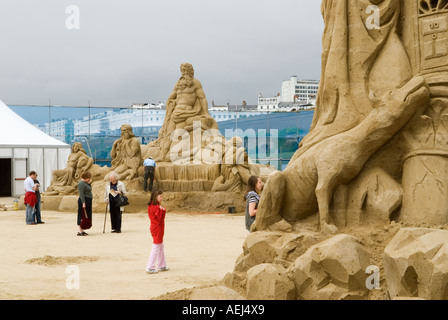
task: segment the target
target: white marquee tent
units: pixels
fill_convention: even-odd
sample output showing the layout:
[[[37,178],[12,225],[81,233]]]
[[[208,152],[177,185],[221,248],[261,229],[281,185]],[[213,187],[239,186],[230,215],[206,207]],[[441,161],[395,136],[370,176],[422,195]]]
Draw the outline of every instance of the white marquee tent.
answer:
[[[19,116],[8,107],[0,100],[0,197],[17,197],[25,193],[24,191],[23,182],[28,175],[29,171],[33,170],[38,173],[38,179],[41,185],[41,190],[45,191],[47,187],[51,184],[53,170],[62,169],[66,167],[68,157],[72,151],[70,146],[46,134]]]

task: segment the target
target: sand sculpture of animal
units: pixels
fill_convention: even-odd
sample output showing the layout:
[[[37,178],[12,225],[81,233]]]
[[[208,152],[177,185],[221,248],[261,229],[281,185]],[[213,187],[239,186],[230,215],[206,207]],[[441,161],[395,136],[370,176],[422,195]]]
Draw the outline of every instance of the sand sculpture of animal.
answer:
[[[398,133],[415,114],[419,110],[423,111],[429,100],[429,90],[423,77],[416,76],[400,89],[387,93],[376,102],[376,107],[355,127],[345,132],[326,139],[308,149],[282,172],[277,173],[269,178],[262,196],[256,220],[251,231],[257,231],[266,229],[283,218],[288,221],[301,220],[319,211],[319,220],[321,231],[325,233],[333,233],[338,230],[330,221],[330,204],[335,188],[339,185],[348,183],[359,174],[367,161],[377,150],[388,142],[394,135]]]

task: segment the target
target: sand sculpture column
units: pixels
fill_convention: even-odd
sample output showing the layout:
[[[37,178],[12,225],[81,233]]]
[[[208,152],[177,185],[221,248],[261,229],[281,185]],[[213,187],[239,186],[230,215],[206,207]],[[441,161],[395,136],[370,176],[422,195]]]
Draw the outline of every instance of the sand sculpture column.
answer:
[[[404,157],[402,182],[403,190],[403,201],[400,219],[410,223],[426,222],[432,224],[441,224],[448,223],[448,62],[448,1],[413,0],[415,1],[405,1],[405,30],[404,34],[409,55],[413,61],[414,73],[419,73],[424,76],[430,88],[431,98],[430,104],[422,114],[418,114],[408,127],[404,134],[409,153]]]
[[[322,9],[325,26],[323,37],[322,74],[315,114],[309,134],[303,139],[299,149],[294,156],[285,171],[270,178],[266,184],[252,231],[263,230],[284,219],[288,221],[301,220],[318,212],[321,231],[331,233],[336,231],[332,221],[332,213],[331,202],[334,191],[338,186],[347,185],[365,171],[367,162],[380,168],[385,164],[387,173],[401,171],[401,165],[390,164],[390,156],[397,153],[397,146],[393,143],[391,152],[387,152],[382,162],[372,163],[382,149],[386,148],[416,114],[420,113],[426,108],[429,96],[426,81],[418,72],[414,72],[402,38],[403,0],[344,0],[323,0]],[[378,6],[381,22],[379,29],[371,29],[366,26],[368,8],[371,4]]]

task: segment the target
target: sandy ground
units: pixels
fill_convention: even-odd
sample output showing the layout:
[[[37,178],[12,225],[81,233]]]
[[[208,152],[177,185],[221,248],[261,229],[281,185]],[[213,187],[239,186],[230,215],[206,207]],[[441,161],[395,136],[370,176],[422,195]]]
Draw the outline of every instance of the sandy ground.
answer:
[[[104,213],[93,213],[93,227],[88,231],[89,235],[84,237],[77,237],[76,213],[42,212],[42,219],[46,224],[30,226],[25,225],[25,210],[11,211],[12,199],[0,197],[0,202],[8,205],[8,211],[0,211],[0,299],[26,300],[45,299],[57,300],[62,299],[98,300],[117,299],[151,299],[167,293],[183,289],[211,284],[221,280],[227,272],[232,272],[237,257],[242,253],[242,245],[248,233],[244,227],[244,215],[184,214],[168,213],[166,218],[165,251],[169,271],[152,275],[146,274],[145,269],[153,241],[149,232],[149,220],[146,214],[124,214],[123,220],[122,234],[110,233],[110,219],[107,220],[106,231],[103,235]],[[79,278],[79,289],[73,288],[75,278]]]

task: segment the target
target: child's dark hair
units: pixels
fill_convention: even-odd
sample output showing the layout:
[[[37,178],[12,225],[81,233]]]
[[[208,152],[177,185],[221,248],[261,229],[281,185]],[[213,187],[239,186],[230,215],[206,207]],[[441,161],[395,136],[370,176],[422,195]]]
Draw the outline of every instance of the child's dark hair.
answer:
[[[90,172],[88,171],[87,171],[83,173],[81,177],[83,179],[91,179],[92,176]]]
[[[157,197],[162,194],[163,194],[163,191],[159,189],[153,189],[151,193],[150,202],[149,200],[148,205],[159,205],[158,200],[157,202]]]
[[[256,192],[256,185],[258,181],[259,177],[257,176],[252,176],[248,179],[246,192],[244,196],[244,201],[246,201],[246,197],[248,193],[252,191]]]

